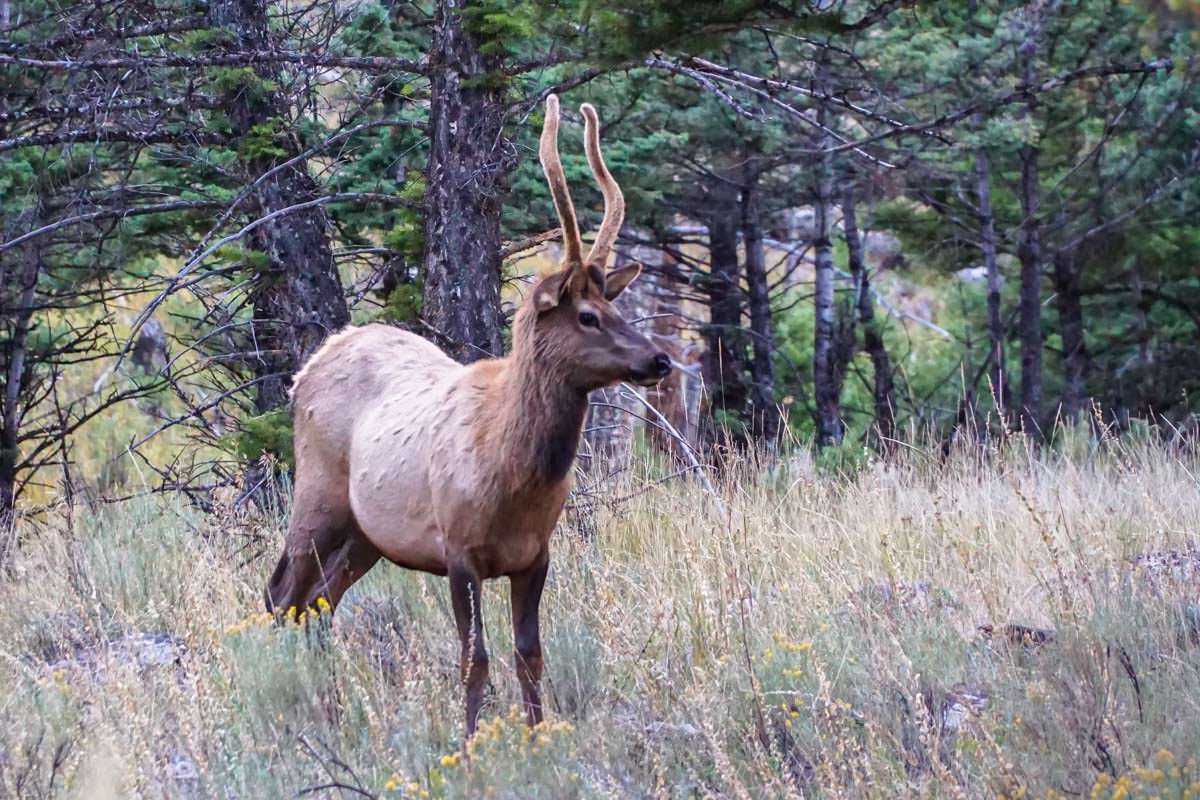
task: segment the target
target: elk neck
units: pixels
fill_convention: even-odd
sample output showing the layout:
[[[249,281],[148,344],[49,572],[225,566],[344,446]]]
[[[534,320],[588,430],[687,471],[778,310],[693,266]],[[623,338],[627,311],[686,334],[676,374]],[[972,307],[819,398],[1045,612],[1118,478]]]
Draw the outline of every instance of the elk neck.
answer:
[[[493,421],[495,432],[503,438],[498,444],[502,459],[514,481],[514,487],[540,487],[559,483],[567,477],[575,458],[588,406],[588,393],[571,383],[568,364],[550,339],[535,336],[532,315],[519,313],[514,326],[513,351],[504,361],[500,393],[500,412]]]

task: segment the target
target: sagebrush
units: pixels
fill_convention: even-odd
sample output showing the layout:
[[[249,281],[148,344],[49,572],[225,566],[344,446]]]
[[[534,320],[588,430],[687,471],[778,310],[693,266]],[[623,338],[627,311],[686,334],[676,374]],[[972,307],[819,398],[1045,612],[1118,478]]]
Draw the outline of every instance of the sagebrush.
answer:
[[[456,638],[444,581],[383,565],[352,590],[331,626],[276,627],[263,614],[261,591],[285,518],[231,510],[205,515],[164,497],[97,509],[78,508],[24,524],[3,592],[0,639],[0,795],[16,797],[584,797],[1197,796],[1200,720],[1200,495],[1195,454],[1112,440],[1033,455],[1019,440],[997,451],[951,454],[906,449],[891,465],[868,461],[851,474],[813,473],[802,451],[766,466],[732,466],[717,486],[720,504],[698,482],[663,481],[644,463],[587,511],[570,509],[559,532],[543,611],[549,720],[533,732],[518,722],[506,585],[490,582],[485,606],[494,667],[479,736],[463,746]]]

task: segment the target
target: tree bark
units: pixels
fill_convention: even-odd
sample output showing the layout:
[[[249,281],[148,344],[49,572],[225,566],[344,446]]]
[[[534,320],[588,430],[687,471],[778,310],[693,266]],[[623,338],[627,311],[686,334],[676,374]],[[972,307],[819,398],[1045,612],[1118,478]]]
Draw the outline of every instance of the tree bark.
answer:
[[[283,215],[255,229],[249,238],[250,249],[266,255],[264,266],[258,268],[250,295],[253,306],[253,339],[257,352],[252,364],[257,382],[256,410],[261,413],[286,406],[292,376],[328,335],[349,323],[349,315],[328,237],[328,220],[322,207]],[[290,112],[286,98],[280,91],[262,92],[259,87],[240,87],[229,93],[226,106],[236,136],[261,135]],[[271,46],[264,0],[214,0],[210,7],[214,24],[232,31],[240,48],[257,51]],[[254,193],[254,212],[260,216],[319,197],[318,188],[303,160],[270,176]],[[271,156],[250,156],[243,164],[252,179],[302,151],[293,135],[279,130],[271,143],[281,152]],[[279,81],[281,75],[269,65],[254,68],[261,80]]]
[[[1144,410],[1152,405],[1147,401],[1152,395],[1154,352],[1153,345],[1153,331],[1150,325],[1149,315],[1154,302],[1144,291],[1141,256],[1135,254],[1130,265],[1130,280],[1133,315],[1133,332],[1137,347],[1135,379],[1132,383],[1122,380],[1112,382],[1114,397],[1109,400],[1110,411],[1122,432],[1128,429],[1131,409]]]
[[[512,147],[503,135],[504,105],[499,89],[489,88],[488,75],[496,65],[482,53],[474,36],[462,24],[463,0],[440,0],[436,11],[431,56],[430,148],[424,232],[424,281],[423,317],[452,356],[465,363],[502,352],[500,307],[501,211],[509,173],[516,164]]]
[[[979,214],[980,236],[980,247],[987,275],[987,309],[989,348],[989,366],[990,392],[996,411],[1002,415],[1008,404],[1008,380],[1005,367],[1004,336],[1001,302],[1002,277],[999,270],[990,187],[990,163],[987,151],[981,148],[977,151],[974,167]]]
[[[28,373],[28,337],[33,315],[34,301],[41,265],[39,239],[0,256],[0,323],[4,326],[2,346],[4,387],[0,397],[0,510],[0,570],[4,567],[14,547],[13,542],[19,456],[20,428],[23,415],[22,398]],[[18,225],[25,221],[20,215]]]
[[[819,448],[840,443],[844,434],[844,425],[840,413],[840,394],[836,372],[833,246],[831,236],[833,205],[832,155],[824,151],[816,159],[815,225],[814,354],[813,358],[816,441]],[[818,122],[822,129],[828,128],[828,115],[825,107],[822,103],[818,108]],[[828,146],[827,135],[823,134],[818,137],[818,147],[823,150]],[[823,76],[828,67],[818,64],[819,84],[826,84]]]
[[[1040,207],[1040,192],[1038,162],[1039,155],[1037,147],[1027,146],[1021,149],[1020,201],[1023,220],[1018,254],[1021,265],[1019,320],[1021,335],[1021,419],[1024,430],[1031,435],[1039,431],[1042,400],[1042,354],[1043,342],[1040,287],[1042,272],[1039,213]]]
[[[680,286],[685,283],[671,254],[663,250],[646,248],[644,255],[636,249],[630,255],[645,265],[642,276],[632,285],[647,284],[649,288],[648,325],[652,340],[666,352],[676,364],[683,365],[654,386],[647,389],[646,398],[663,416],[683,439],[682,443],[658,425],[647,427],[648,441],[656,450],[670,457],[677,468],[683,468],[689,463],[687,450],[694,451],[699,443],[699,407],[702,380],[696,368],[700,349],[695,342],[685,339],[681,333],[690,326],[683,312]]]
[[[727,432],[734,440],[742,441],[744,432],[739,428],[747,410],[748,392],[744,374],[745,362],[742,332],[742,303],[737,245],[737,213],[735,191],[729,184],[714,185],[711,215],[708,220],[710,269],[702,284],[710,311],[710,323],[701,329],[706,346],[703,368],[710,406],[710,421],[714,424],[709,436],[715,443]],[[728,431],[721,431],[721,425],[728,426]]]
[[[1061,405],[1061,415],[1070,422],[1077,422],[1085,407],[1086,399],[1085,395],[1089,356],[1086,346],[1078,267],[1074,253],[1058,251],[1054,255],[1054,277],[1055,299],[1063,348],[1064,384]]]
[[[1152,332],[1149,322],[1149,312],[1152,304],[1143,291],[1142,268],[1140,256],[1135,256],[1130,266],[1130,275],[1134,313],[1134,328],[1135,336],[1138,346],[1138,366],[1143,372],[1150,366],[1153,360],[1152,344]]]
[[[895,393],[892,367],[878,322],[875,318],[869,271],[866,267],[862,239],[857,225],[856,200],[853,183],[848,180],[843,191],[843,229],[847,245],[849,265],[856,291],[857,315],[863,330],[863,347],[871,360],[873,368],[873,398],[875,431],[878,438],[877,451],[885,457],[890,457],[895,451]]]
[[[1021,264],[1020,279],[1019,321],[1021,342],[1021,420],[1023,429],[1030,435],[1040,434],[1043,385],[1042,380],[1042,357],[1043,341],[1040,288],[1042,273],[1042,257],[1040,237],[1040,200],[1039,147],[1028,143],[1020,149],[1021,170],[1019,195],[1022,217],[1018,255]],[[1021,47],[1021,57],[1024,64],[1023,78],[1025,85],[1032,86],[1036,79],[1034,61],[1039,33],[1038,21],[1033,19],[1026,40]],[[1029,99],[1026,115],[1031,118],[1036,107],[1036,99]],[[1032,16],[1037,10],[1029,10]]]
[[[779,430],[780,417],[775,395],[773,358],[774,342],[763,234],[758,199],[757,176],[748,180],[742,192],[742,229],[753,358],[750,368],[752,386],[751,395],[751,432],[755,439],[771,451],[776,447]]]

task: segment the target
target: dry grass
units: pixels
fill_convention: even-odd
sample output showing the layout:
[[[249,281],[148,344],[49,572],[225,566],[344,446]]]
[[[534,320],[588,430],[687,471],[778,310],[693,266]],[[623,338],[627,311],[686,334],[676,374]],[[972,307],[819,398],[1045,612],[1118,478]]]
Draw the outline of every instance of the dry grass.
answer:
[[[542,797],[1049,796],[1197,796],[1200,743],[1200,558],[1193,538],[1200,524],[1196,459],[1138,444],[1076,442],[1079,455],[996,453],[986,466],[962,455],[948,465],[915,450],[894,466],[869,465],[852,477],[826,478],[797,469],[738,476],[720,489],[730,517],[722,518],[698,484],[674,480],[618,504],[600,504],[593,539],[560,530],[543,611],[550,721],[531,735],[509,711],[519,692],[511,665],[506,586],[490,583],[485,595],[493,690],[481,732],[464,759],[453,625],[441,580],[379,566],[339,608],[330,649],[306,631],[263,625],[259,594],[281,538],[282,519],[197,514],[168,502],[129,504],[27,527],[10,576],[0,578],[0,797]]]

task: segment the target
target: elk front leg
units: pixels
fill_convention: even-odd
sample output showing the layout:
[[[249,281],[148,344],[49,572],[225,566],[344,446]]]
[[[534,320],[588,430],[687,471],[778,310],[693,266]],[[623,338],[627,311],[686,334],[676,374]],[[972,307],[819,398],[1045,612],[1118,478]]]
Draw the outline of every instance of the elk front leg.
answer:
[[[452,565],[448,571],[452,603],[461,645],[460,670],[466,693],[466,730],[468,738],[474,735],[488,675],[488,656],[484,642],[481,608],[481,584],[477,571],[465,565]]]
[[[515,649],[514,658],[528,724],[532,726],[542,722],[543,712],[539,690],[539,685],[543,668],[543,661],[540,639],[539,609],[541,596],[548,570],[549,558],[548,552],[543,552],[535,565],[525,572],[511,576],[511,599]]]

